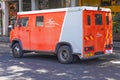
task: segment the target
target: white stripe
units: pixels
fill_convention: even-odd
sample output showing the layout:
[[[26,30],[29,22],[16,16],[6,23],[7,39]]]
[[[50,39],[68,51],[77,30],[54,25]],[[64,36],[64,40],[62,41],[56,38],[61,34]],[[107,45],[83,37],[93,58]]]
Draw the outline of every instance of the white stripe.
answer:
[[[28,14],[34,14],[43,13],[56,12],[66,11],[68,8],[61,8],[59,9],[54,9],[42,10],[32,11],[20,12],[16,13],[19,15]]]
[[[64,20],[62,26],[61,33],[60,34],[59,43],[61,40],[62,35],[63,31],[64,25],[65,24],[68,11],[69,10],[66,10]]]
[[[76,11],[76,10],[71,12],[70,10],[70,13],[68,9],[66,16],[62,29],[61,36],[59,42],[63,42],[64,41],[70,43],[73,49],[73,53],[82,53],[82,31],[81,33],[82,29],[82,23],[81,25],[82,19],[82,11]]]
[[[98,10],[98,7],[93,7],[83,6],[81,7],[74,7],[64,8],[50,9],[42,10],[32,11],[20,12],[16,13],[19,15],[20,13],[20,15],[25,14],[31,14],[44,13],[55,12],[66,11],[70,11],[83,10]],[[108,8],[100,8],[101,10],[99,11],[112,11]]]

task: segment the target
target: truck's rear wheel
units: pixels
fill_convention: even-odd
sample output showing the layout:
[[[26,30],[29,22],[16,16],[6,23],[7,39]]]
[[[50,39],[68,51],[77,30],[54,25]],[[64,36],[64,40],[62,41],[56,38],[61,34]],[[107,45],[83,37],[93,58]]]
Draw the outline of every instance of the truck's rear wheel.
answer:
[[[23,57],[23,52],[21,46],[20,47],[19,43],[15,43],[12,47],[12,53],[15,58],[19,58]]]
[[[61,46],[58,50],[57,56],[59,61],[62,63],[66,63],[67,64],[72,62],[73,61],[73,57],[71,48],[69,46],[63,45],[65,46]]]

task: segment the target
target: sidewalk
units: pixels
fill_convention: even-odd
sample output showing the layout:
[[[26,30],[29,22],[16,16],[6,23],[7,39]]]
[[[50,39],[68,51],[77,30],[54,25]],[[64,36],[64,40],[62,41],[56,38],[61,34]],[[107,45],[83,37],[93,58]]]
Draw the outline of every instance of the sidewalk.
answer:
[[[0,35],[0,42],[9,43],[10,42],[9,37],[3,36],[1,37]]]

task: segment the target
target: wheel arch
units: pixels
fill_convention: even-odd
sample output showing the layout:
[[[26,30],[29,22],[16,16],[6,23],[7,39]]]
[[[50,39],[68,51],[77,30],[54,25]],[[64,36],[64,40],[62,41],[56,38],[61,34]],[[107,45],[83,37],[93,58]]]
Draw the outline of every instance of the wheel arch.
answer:
[[[18,39],[12,40],[12,42],[11,46],[12,48],[15,43],[19,43],[20,46],[23,50],[22,45],[22,44],[21,40]]]
[[[56,45],[55,54],[57,54],[58,50],[61,46],[65,45],[69,46],[72,52],[73,52],[73,49],[71,44],[67,42],[60,42]]]

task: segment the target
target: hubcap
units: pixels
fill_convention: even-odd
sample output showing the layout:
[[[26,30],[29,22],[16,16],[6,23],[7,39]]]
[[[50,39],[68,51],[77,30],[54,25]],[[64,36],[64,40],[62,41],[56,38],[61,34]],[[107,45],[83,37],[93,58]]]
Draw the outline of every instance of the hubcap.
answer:
[[[68,57],[67,51],[63,50],[65,51],[62,51],[62,56],[64,60],[65,58],[65,61]]]

